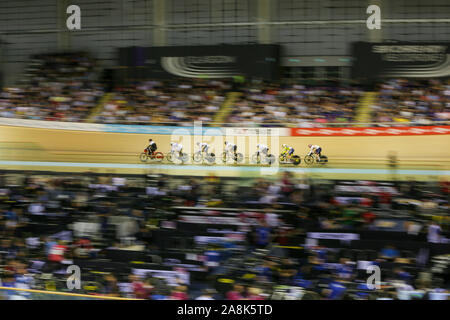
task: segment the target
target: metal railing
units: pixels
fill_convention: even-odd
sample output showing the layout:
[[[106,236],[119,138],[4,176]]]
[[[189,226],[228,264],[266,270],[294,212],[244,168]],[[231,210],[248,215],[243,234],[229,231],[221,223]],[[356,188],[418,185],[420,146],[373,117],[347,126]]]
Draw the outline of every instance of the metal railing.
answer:
[[[9,300],[142,300],[140,299],[126,298],[118,297],[114,297],[102,295],[92,295],[63,292],[51,291],[43,290],[27,289],[7,287],[0,286],[0,299]]]

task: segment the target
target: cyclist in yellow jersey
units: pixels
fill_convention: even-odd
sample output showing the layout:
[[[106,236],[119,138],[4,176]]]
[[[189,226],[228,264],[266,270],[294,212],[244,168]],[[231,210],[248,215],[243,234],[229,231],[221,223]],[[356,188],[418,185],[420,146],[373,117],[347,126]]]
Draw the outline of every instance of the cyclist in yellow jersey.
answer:
[[[288,161],[292,155],[294,153],[295,149],[285,144],[283,144],[282,147],[282,153],[281,153],[284,157],[285,155]]]

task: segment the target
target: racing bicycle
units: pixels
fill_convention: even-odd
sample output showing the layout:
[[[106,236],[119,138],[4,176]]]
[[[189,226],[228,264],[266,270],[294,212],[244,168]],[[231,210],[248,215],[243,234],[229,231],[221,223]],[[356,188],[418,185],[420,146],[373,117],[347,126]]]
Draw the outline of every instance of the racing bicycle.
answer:
[[[321,155],[320,160],[321,161],[319,161],[317,156],[314,154],[310,155],[306,155],[304,158],[304,160],[305,164],[310,165],[315,164],[313,163],[318,163],[323,165],[329,162],[327,156],[323,155]]]
[[[209,164],[210,164],[214,163],[216,158],[214,153],[206,153],[201,151],[197,151],[193,156],[193,161],[198,163],[205,162]]]
[[[244,157],[242,153],[231,154],[230,152],[224,151],[222,154],[222,160],[224,163],[228,162],[229,159],[231,159],[235,162],[238,163],[242,163],[244,159]]]
[[[153,152],[149,154],[149,153],[148,149],[145,149],[143,153],[140,154],[140,161],[143,162],[147,162],[148,160],[160,162],[164,159],[164,154],[161,152]]]
[[[264,154],[256,152],[256,153],[252,155],[252,162],[259,164],[261,163],[266,164],[270,164],[275,163],[276,158],[275,157],[273,154],[264,155]]]
[[[181,153],[181,155],[180,157],[177,153],[179,152],[173,153],[175,152],[169,152],[166,157],[169,162],[175,162],[176,159],[180,160],[182,163],[186,163],[189,159],[189,157],[187,153]]]
[[[299,165],[301,162],[301,157],[297,155],[293,155],[289,157],[287,153],[282,153],[281,155],[280,153],[279,160],[280,164],[288,164]]]

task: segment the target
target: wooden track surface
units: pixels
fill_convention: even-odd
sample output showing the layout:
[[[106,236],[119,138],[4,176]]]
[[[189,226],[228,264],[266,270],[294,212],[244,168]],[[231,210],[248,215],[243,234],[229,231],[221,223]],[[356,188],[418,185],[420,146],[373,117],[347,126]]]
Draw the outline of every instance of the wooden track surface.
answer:
[[[217,166],[204,166],[204,170],[198,166],[190,166],[183,168],[165,165],[158,168],[158,163],[142,167],[138,157],[146,146],[149,138],[153,138],[158,143],[158,151],[169,152],[171,141],[182,142],[185,152],[192,154],[196,142],[202,140],[210,143],[216,154],[220,154],[225,140],[238,144],[238,151],[243,153],[246,158],[247,164],[240,167],[249,167],[248,158],[255,151],[257,143],[265,143],[271,148],[270,152],[278,154],[282,144],[286,143],[296,149],[295,153],[303,158],[308,151],[307,145],[311,143],[320,145],[330,161],[326,168],[335,169],[335,172],[314,172],[302,162],[300,166],[295,167],[295,172],[301,174],[301,168],[307,168],[308,173],[322,177],[331,177],[350,178],[352,169],[355,169],[354,177],[369,179],[373,175],[369,169],[380,170],[375,175],[380,178],[381,171],[387,169],[387,156],[389,152],[396,151],[400,170],[406,170],[408,177],[424,179],[425,174],[414,175],[414,170],[428,170],[445,172],[450,170],[450,135],[395,136],[373,137],[273,137],[266,140],[262,139],[258,141],[256,137],[233,137],[191,136],[132,134],[72,131],[6,126],[0,126],[0,158],[3,162],[0,167],[6,169],[32,169],[33,165],[20,164],[25,161],[32,162],[49,162],[47,166],[40,165],[38,170],[75,171],[93,171],[142,174],[149,171],[162,173],[187,174],[203,175],[213,173],[217,175],[254,175],[265,170],[237,168],[230,170],[218,162]],[[55,167],[50,162],[112,164],[117,164],[117,167],[104,168],[100,167],[73,165]],[[130,164],[129,168],[125,166],[120,167],[119,164]],[[385,176],[392,176],[387,172]],[[357,169],[363,171],[356,173]],[[344,170],[344,174],[338,172]]]

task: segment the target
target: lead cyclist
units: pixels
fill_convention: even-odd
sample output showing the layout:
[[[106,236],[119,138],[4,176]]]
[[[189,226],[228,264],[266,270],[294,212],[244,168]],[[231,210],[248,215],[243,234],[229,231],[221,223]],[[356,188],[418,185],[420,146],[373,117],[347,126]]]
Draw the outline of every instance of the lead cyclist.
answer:
[[[319,162],[322,160],[320,159],[322,148],[320,146],[316,145],[309,144],[308,146],[310,149],[310,153],[309,151],[308,156],[312,154],[315,154],[317,157]]]

